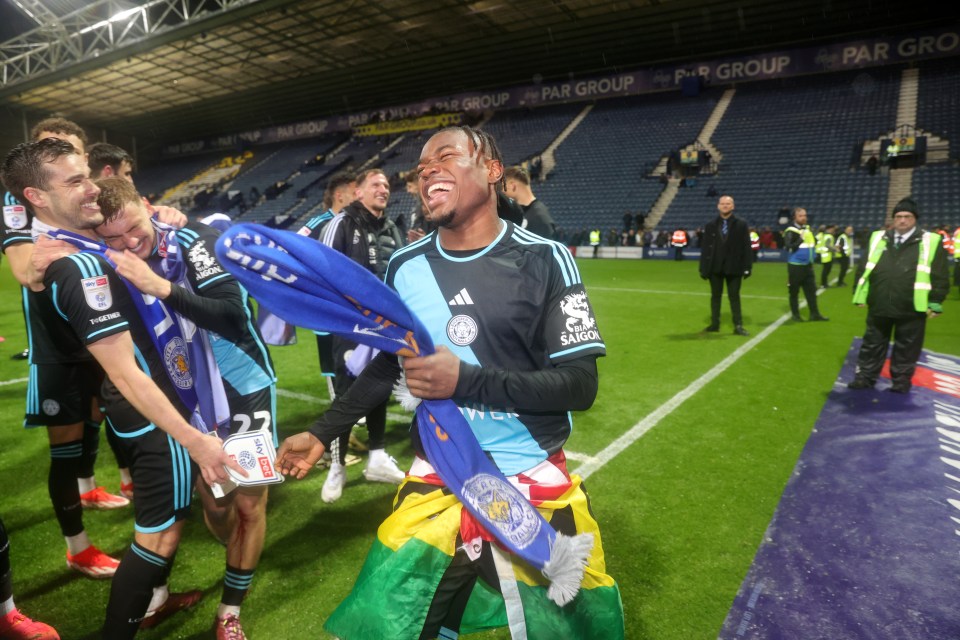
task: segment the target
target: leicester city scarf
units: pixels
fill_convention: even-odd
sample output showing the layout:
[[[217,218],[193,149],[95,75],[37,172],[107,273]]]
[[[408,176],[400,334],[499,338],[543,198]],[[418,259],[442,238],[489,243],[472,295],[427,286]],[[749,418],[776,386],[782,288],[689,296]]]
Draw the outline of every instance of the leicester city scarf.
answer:
[[[216,419],[208,401],[212,394],[199,382],[205,377],[195,375],[197,363],[205,360],[203,356],[195,353],[198,342],[184,338],[179,318],[160,299],[143,294],[131,282],[122,279],[162,361],[168,376],[182,404],[192,412],[190,423],[204,434],[216,428]],[[90,239],[62,229],[44,230],[50,238],[67,242],[86,252],[99,255],[115,268],[115,263],[106,255],[107,247]],[[199,398],[205,398],[203,403]]]
[[[222,438],[228,437],[231,414],[222,377],[206,330],[201,330],[189,319],[177,314],[176,318],[183,336],[187,339],[190,367],[197,391],[199,414],[208,431],[217,430]],[[158,275],[192,293],[196,293],[190,283],[182,250],[177,241],[178,228],[151,219],[157,239],[157,252],[160,259],[147,263]]]
[[[292,233],[251,224],[233,225],[217,242],[216,252],[220,261],[256,298],[284,320],[317,331],[323,331],[404,357],[417,357],[435,352],[429,333],[395,293],[363,267],[317,241]],[[423,400],[416,408],[416,420],[426,455],[445,484],[454,491],[465,507],[492,533],[503,546],[539,570],[550,581],[549,598],[561,606],[574,599],[579,589],[593,541],[590,534],[568,537],[557,533],[485,455],[466,421],[452,400]]]

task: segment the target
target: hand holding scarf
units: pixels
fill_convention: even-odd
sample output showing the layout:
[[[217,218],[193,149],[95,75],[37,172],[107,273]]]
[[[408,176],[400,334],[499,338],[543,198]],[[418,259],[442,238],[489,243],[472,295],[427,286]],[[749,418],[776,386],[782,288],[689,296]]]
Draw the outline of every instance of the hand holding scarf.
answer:
[[[406,307],[398,295],[361,266],[341,254],[307,237],[258,225],[242,224],[233,226],[219,240],[215,249],[222,265],[257,298],[285,321],[317,331],[323,331],[404,357],[417,357],[435,352],[429,332]],[[500,544],[539,569],[550,582],[549,598],[561,606],[571,601],[579,590],[587,558],[594,543],[591,535],[568,537],[557,533],[485,455],[460,410],[451,400],[424,400],[416,408],[417,425],[428,459],[446,485],[453,490],[467,509],[496,537]]]

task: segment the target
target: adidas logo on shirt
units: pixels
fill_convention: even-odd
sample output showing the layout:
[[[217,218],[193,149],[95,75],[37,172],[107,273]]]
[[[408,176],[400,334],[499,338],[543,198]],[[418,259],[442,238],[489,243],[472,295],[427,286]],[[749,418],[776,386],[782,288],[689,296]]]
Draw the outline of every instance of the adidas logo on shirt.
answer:
[[[474,303],[466,289],[467,288],[463,288],[455,295],[453,299],[449,300],[448,303],[451,306],[473,305]]]

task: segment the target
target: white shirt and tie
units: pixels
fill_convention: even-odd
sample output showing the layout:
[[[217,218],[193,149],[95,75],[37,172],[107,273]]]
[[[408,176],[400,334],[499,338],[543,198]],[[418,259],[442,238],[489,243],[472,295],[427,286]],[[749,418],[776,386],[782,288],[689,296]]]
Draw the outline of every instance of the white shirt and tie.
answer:
[[[895,239],[895,247],[898,248],[911,237],[917,227],[915,227],[902,234],[896,234]]]

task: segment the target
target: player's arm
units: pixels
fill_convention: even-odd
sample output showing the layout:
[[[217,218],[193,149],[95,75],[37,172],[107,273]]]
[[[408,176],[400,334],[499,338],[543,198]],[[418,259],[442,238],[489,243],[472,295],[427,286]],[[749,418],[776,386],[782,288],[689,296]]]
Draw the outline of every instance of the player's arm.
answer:
[[[942,243],[939,242],[934,252],[934,258],[931,265],[931,289],[929,298],[931,311],[935,314],[942,313],[942,303],[949,293],[950,287],[949,270],[947,252]]]
[[[342,435],[346,435],[357,421],[383,402],[388,399],[401,372],[396,356],[382,351],[363,371],[345,394],[337,397],[329,409],[308,430],[285,439],[278,450],[275,466],[279,472],[302,479],[320,458],[333,440]]]
[[[801,238],[800,234],[788,228],[783,234],[783,241],[785,250],[792,253],[798,249],[801,243]]]
[[[111,288],[123,288],[116,276],[106,268],[106,262],[87,255],[85,259],[73,256],[55,261],[46,271],[44,285],[54,305],[84,343],[120,392],[143,416],[183,445],[200,467],[204,478],[210,483],[226,479],[225,464],[243,474],[241,468],[223,452],[217,439],[205,437],[186,422],[167,397],[138,365],[128,323],[121,310],[112,304]],[[94,284],[102,290],[104,306],[94,308],[84,293],[83,281],[103,280]],[[92,270],[101,274],[89,277]],[[88,271],[80,272],[80,264]]]
[[[342,213],[336,216],[325,225],[320,240],[324,244],[341,253],[346,254],[348,247],[345,240],[348,223],[347,215]]]
[[[127,401],[144,416],[186,448],[190,456],[198,465],[205,480],[209,484],[228,480],[224,464],[244,474],[243,469],[223,451],[217,438],[205,436],[188,424],[150,377],[145,374],[136,364],[133,344],[129,330],[113,334],[87,345],[89,351],[103,368],[107,375]]]
[[[504,406],[527,412],[550,412],[572,410],[586,410],[594,403],[598,388],[598,375],[595,355],[587,355],[560,363],[550,368],[536,371],[513,371],[489,368],[463,362],[442,345],[435,354],[420,358],[408,358],[404,360],[404,370],[408,387],[414,396],[427,399],[441,399],[452,398],[458,401],[480,402],[496,406]]]
[[[745,221],[740,221],[743,240],[742,239],[741,264],[741,271],[744,278],[749,278],[752,273],[753,261],[753,251],[749,228]]]
[[[33,242],[16,242],[18,243],[8,245],[4,251],[15,279],[24,287],[31,287],[32,276],[31,271],[31,259],[33,251]],[[42,275],[39,280],[42,284]]]
[[[131,282],[140,291],[165,301],[172,310],[195,323],[199,327],[215,332],[229,340],[235,340],[242,336],[246,326],[246,315],[239,286],[232,276],[226,275],[215,282],[211,281],[200,289],[204,295],[197,295],[180,286],[175,285],[156,273],[140,258],[127,249],[122,252],[109,250],[108,255],[115,262],[117,274]]]

